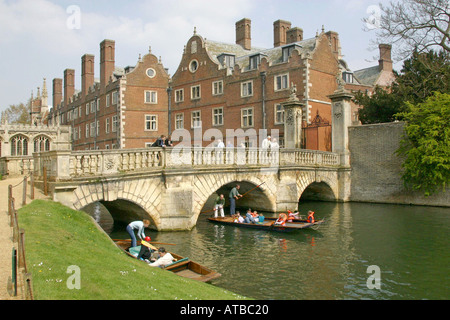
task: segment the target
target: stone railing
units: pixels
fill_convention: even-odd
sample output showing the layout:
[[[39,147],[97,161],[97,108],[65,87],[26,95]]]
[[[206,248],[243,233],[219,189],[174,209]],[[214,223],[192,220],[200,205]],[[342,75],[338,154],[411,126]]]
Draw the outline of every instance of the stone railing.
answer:
[[[281,166],[340,166],[340,154],[320,151],[297,149],[289,149],[267,150],[255,148],[208,148],[190,147],[180,148],[174,148],[158,148],[88,151],[53,151],[34,154],[34,172],[37,177],[43,177],[43,169],[46,168],[46,173],[49,180],[67,180],[79,177],[91,177],[143,171],[159,170],[163,169],[214,166],[220,167],[241,166],[263,166],[275,168]]]
[[[33,156],[9,156],[0,158],[0,175],[7,175],[11,177],[16,176],[26,175],[33,172]]]

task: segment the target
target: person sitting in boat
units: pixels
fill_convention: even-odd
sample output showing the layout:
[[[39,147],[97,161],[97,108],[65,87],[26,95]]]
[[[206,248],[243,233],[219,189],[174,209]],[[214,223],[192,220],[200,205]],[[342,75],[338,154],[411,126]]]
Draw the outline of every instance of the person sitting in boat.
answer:
[[[151,240],[151,239],[148,235],[141,243],[140,251],[137,257],[138,260],[150,261],[151,257],[152,254],[154,250],[152,250],[151,246],[148,242],[152,241]]]
[[[244,220],[245,223],[256,223],[252,214],[251,208],[250,210],[249,208],[246,214],[246,216]]]
[[[265,219],[264,215],[261,213],[260,213],[258,217],[258,221],[259,223],[263,223]]]
[[[274,224],[277,225],[279,225],[284,226],[287,220],[287,215],[284,213],[280,213],[279,218],[276,220]]]
[[[314,216],[315,212],[310,210],[308,213],[307,222],[310,223],[315,223],[315,219]]]
[[[298,219],[299,212],[293,213],[292,211],[288,210],[288,220],[286,221],[291,222],[293,222],[294,219]]]
[[[259,222],[259,216],[257,211],[253,211],[255,212],[251,212],[253,219],[255,222]]]
[[[244,222],[244,218],[241,216],[239,211],[237,211],[234,217],[234,222],[237,223],[242,223]]]
[[[156,267],[164,268],[167,265],[171,264],[175,260],[173,256],[168,252],[165,251],[167,250],[163,247],[160,247],[158,250],[159,258],[154,262],[149,264],[149,266]]]

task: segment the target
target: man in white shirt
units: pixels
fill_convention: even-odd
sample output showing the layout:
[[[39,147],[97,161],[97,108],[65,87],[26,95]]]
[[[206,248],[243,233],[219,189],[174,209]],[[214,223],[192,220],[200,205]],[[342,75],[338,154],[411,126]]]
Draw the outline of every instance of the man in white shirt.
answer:
[[[174,261],[174,258],[170,253],[166,252],[165,248],[164,247],[160,247],[158,250],[158,252],[160,256],[160,258],[154,262],[149,264],[149,266],[158,267],[162,268],[170,264]]]

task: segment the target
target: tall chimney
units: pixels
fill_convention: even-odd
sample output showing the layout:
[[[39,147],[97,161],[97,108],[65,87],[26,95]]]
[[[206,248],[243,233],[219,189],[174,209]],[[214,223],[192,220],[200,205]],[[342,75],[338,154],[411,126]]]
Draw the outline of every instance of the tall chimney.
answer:
[[[74,95],[75,91],[75,70],[71,69],[66,69],[64,72],[64,105],[67,106],[70,98]]]
[[[88,92],[90,87],[94,84],[94,55],[85,54],[82,58],[82,96],[84,97],[86,96]]]
[[[291,22],[283,20],[278,20],[273,23],[274,29],[274,47],[278,47],[286,44],[286,33],[291,27]]]
[[[237,44],[243,47],[244,49],[249,50],[251,49],[251,20],[247,18],[245,18],[235,23],[237,24],[236,25],[236,44]]]
[[[380,44],[379,47],[380,55],[379,66],[380,70],[388,71],[392,71],[393,67],[393,62],[391,58],[391,52],[392,46],[388,44]]]
[[[286,44],[288,44],[302,41],[303,39],[303,29],[296,27],[288,30],[286,34]]]
[[[115,67],[115,41],[106,39],[100,43],[100,87],[103,88],[108,84],[110,78],[114,71]]]
[[[53,101],[53,108],[56,108],[62,101],[63,97],[62,88],[63,84],[63,80],[59,78],[55,78],[54,80],[53,78],[53,87],[52,91]]]

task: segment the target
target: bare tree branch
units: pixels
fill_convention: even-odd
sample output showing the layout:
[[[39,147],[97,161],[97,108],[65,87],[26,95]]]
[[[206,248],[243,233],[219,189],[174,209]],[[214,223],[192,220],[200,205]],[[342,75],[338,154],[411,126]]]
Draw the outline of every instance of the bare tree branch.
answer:
[[[391,1],[387,7],[379,3],[381,13],[378,23],[379,27],[376,31],[376,40],[371,44],[377,46],[382,43],[396,44],[393,49],[396,60],[402,60],[408,57],[416,50],[419,52],[427,52],[430,50],[442,49],[450,53],[450,4],[448,0],[404,0],[396,2]],[[370,22],[369,19],[363,19],[366,24]],[[370,31],[367,27],[365,31]]]

